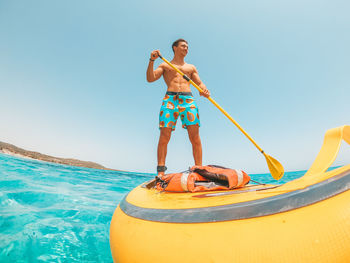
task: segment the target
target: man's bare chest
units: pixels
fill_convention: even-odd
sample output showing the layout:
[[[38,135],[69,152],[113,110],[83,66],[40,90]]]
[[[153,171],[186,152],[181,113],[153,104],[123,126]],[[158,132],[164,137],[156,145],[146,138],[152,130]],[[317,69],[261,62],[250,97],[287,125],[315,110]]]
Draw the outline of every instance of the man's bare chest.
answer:
[[[193,71],[193,67],[192,67],[188,65],[183,65],[185,66],[176,66],[179,70],[185,74],[190,77],[192,75]],[[165,70],[164,74],[169,77],[176,77],[178,74],[180,77],[180,74],[176,72],[173,68],[169,67],[168,69],[168,66]]]

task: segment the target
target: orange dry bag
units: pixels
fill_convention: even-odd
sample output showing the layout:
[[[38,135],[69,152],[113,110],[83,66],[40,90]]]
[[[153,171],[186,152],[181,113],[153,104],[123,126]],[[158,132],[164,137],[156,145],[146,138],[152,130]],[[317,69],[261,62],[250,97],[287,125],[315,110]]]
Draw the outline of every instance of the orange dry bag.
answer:
[[[176,192],[198,192],[203,191],[226,190],[242,187],[247,184],[251,180],[248,174],[241,170],[237,170],[213,165],[209,165],[207,166],[194,166],[189,170],[185,172],[179,173],[168,174],[162,177],[163,181],[157,184],[157,189],[161,191]]]

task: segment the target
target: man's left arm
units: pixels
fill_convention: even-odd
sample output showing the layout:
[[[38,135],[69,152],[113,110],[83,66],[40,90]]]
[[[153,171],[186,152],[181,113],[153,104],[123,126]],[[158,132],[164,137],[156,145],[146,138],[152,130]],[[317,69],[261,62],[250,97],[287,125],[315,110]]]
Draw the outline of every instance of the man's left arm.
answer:
[[[210,95],[210,91],[206,88],[205,84],[201,81],[197,70],[195,66],[193,66],[194,69],[192,74],[191,77],[191,78],[193,81],[195,83],[204,91],[199,94],[202,96],[204,96],[208,98]]]

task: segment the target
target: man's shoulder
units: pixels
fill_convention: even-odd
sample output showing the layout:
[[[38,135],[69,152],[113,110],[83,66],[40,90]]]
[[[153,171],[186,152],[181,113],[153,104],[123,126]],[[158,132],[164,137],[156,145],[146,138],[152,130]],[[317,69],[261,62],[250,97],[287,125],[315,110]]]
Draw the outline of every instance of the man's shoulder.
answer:
[[[196,70],[196,67],[192,64],[187,63],[185,64],[186,68],[193,70]]]
[[[185,66],[191,67],[195,67],[193,64],[185,63]]]
[[[158,67],[165,69],[171,67],[164,62],[161,63],[161,65],[160,63]]]

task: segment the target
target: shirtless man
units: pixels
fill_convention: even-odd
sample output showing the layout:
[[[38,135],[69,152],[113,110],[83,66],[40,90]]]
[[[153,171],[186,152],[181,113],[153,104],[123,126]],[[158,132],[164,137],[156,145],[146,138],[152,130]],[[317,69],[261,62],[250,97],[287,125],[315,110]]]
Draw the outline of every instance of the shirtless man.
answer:
[[[157,170],[158,177],[163,176],[166,169],[165,162],[167,151],[167,146],[171,136],[171,132],[175,130],[176,122],[179,116],[181,120],[183,128],[187,129],[190,141],[192,145],[193,154],[195,165],[202,165],[202,147],[199,132],[199,128],[200,124],[197,106],[193,98],[190,87],[190,83],[166,63],[160,64],[158,68],[154,71],[154,61],[158,58],[160,54],[159,50],[155,50],[151,52],[151,56],[147,70],[147,81],[152,82],[157,81],[162,75],[167,86],[167,91],[160,110],[159,122],[160,134],[157,152],[158,163]],[[188,44],[186,40],[182,39],[177,39],[172,46],[174,56],[171,62],[175,66],[195,82],[203,91],[200,96],[210,97],[210,92],[201,81],[195,66],[185,62],[184,59],[188,52]]]

